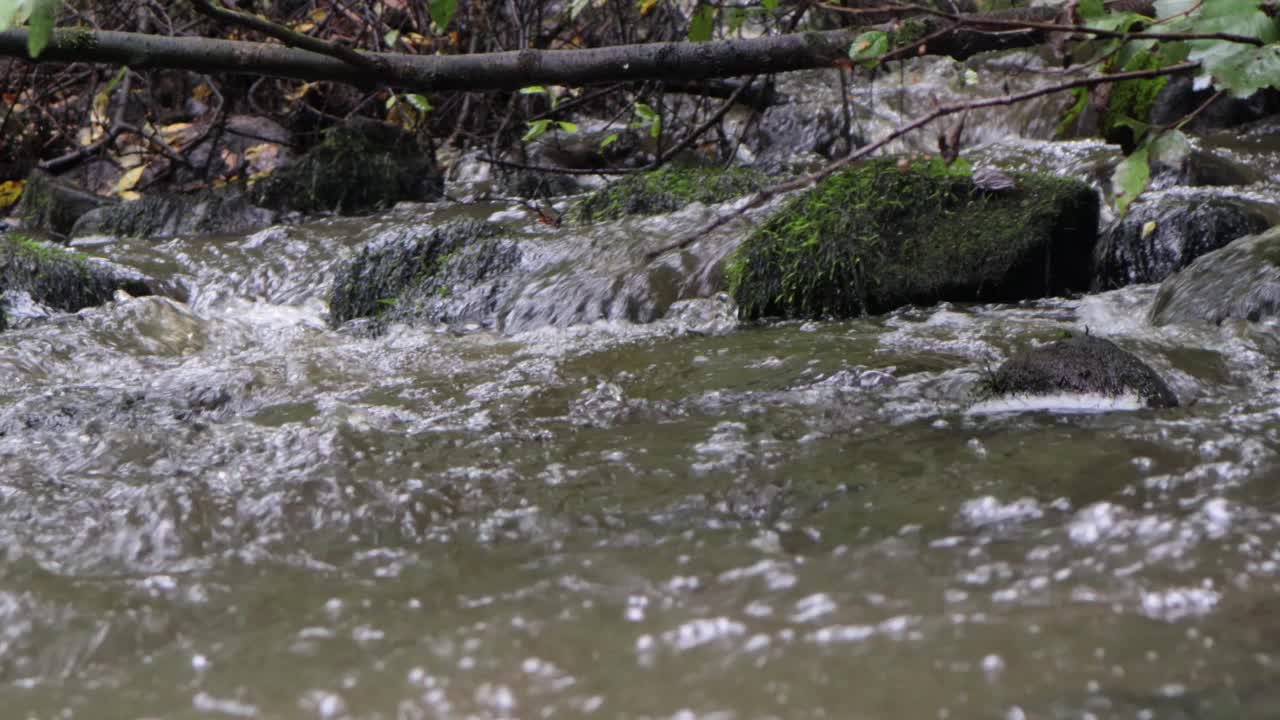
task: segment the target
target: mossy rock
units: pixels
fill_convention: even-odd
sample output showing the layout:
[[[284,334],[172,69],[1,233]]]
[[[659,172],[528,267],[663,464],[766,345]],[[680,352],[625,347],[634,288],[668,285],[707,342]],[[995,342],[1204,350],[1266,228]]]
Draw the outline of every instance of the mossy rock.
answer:
[[[1079,394],[1097,394],[1113,397],[1136,395],[1150,407],[1157,408],[1175,407],[1179,404],[1176,396],[1161,377],[1142,360],[1105,339],[1086,335],[1068,338],[1022,352],[1006,361],[989,380],[986,389],[991,396],[1047,395],[1064,393]]]
[[[511,271],[519,262],[519,250],[514,242],[501,238],[497,226],[477,221],[460,221],[437,226],[412,226],[365,243],[337,272],[329,300],[330,322],[335,326],[358,318],[372,318],[381,326],[392,322],[448,322],[451,302],[477,285]]]
[[[326,131],[321,142],[297,159],[257,182],[250,194],[255,204],[272,209],[288,209],[307,213],[332,212],[344,215],[356,215],[387,208],[401,201],[423,201],[438,198],[443,190],[443,180],[430,151],[413,136],[397,127],[374,121],[354,120]]]
[[[63,236],[69,234],[77,220],[85,214],[98,208],[113,206],[115,201],[76,188],[46,173],[37,171],[32,173],[27,179],[17,211],[24,228],[31,231],[53,232]]]
[[[26,292],[38,303],[63,311],[73,312],[110,301],[116,290],[124,290],[134,296],[154,294],[153,287],[154,281],[134,271],[20,234],[0,235],[0,290]]]
[[[845,318],[884,312],[904,305],[954,301],[1010,302],[1088,289],[1090,260],[1097,237],[1098,201],[1095,192],[1085,183],[1044,174],[1012,174],[1014,188],[989,191],[976,186],[967,171],[935,161],[902,167],[893,159],[877,159],[842,170],[790,201],[775,213],[736,250],[726,265],[727,278],[741,318]]]
[[[615,219],[630,215],[651,215],[676,211],[694,202],[717,203],[755,192],[769,185],[769,178],[762,173],[744,168],[694,167],[666,166],[655,171],[629,175],[594,193],[577,204],[570,212],[570,219],[583,222],[591,222]]]

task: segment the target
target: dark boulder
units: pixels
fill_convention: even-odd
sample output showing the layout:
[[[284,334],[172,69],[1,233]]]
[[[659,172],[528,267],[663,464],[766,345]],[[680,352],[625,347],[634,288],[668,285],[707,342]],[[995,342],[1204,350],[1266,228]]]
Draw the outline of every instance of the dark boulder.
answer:
[[[17,211],[25,230],[67,235],[81,216],[95,209],[112,206],[116,201],[77,188],[46,173],[38,171],[32,173],[27,179]]]
[[[338,269],[329,300],[330,322],[335,325],[366,317],[376,329],[392,322],[428,323],[493,322],[503,279],[520,263],[520,250],[514,241],[502,238],[496,226],[474,221],[463,221],[434,227],[412,226],[378,237],[363,246]]]
[[[1093,290],[1108,290],[1132,284],[1159,282],[1203,255],[1226,245],[1237,238],[1261,231],[1271,225],[1266,216],[1246,202],[1227,199],[1199,199],[1167,195],[1136,204],[1104,233],[1095,253]]]
[[[112,300],[116,291],[121,290],[135,296],[155,294],[156,281],[130,269],[17,234],[0,236],[0,291],[25,293],[38,303],[61,311],[72,312]]]
[[[1050,175],[1010,173],[1014,188],[988,191],[976,186],[967,172],[935,162],[908,164],[889,159],[866,162],[836,173],[776,212],[737,249],[726,265],[726,275],[742,319],[851,317],[883,312],[908,304],[930,304],[940,301],[1016,301],[1086,289],[1090,281],[1090,260],[1097,237],[1098,203],[1096,193],[1085,183]]]
[[[1280,92],[1269,89],[1265,89],[1246,98],[1224,97],[1220,98],[1196,115],[1184,129],[1197,134],[1206,134],[1232,128],[1280,112]],[[1153,125],[1163,126],[1176,124],[1203,105],[1214,94],[1212,89],[1195,90],[1193,77],[1171,77],[1163,86],[1156,97],[1149,116],[1149,122]]]
[[[136,201],[102,207],[84,214],[71,229],[72,237],[100,234],[122,237],[165,238],[174,236],[249,232],[270,225],[278,219],[278,213],[251,204],[242,190],[234,187],[225,187],[186,195],[168,194],[147,195]]]
[[[755,157],[753,165],[771,171],[790,171],[797,160],[804,162],[810,159],[835,159],[844,155],[861,143],[850,120],[846,105],[847,88],[842,86],[840,70],[815,70],[790,73],[779,76],[775,89],[775,102],[762,113],[758,122],[752,123],[745,137],[747,147]]]
[[[1262,233],[1238,239],[1225,247],[1201,257],[1184,269],[1164,281],[1158,292],[1149,315],[1155,325],[1194,322],[1220,323],[1226,320],[1256,321],[1280,314],[1280,227],[1274,227]]]
[[[400,201],[424,201],[439,198],[443,190],[443,179],[430,150],[414,135],[392,125],[365,119],[352,119],[344,124],[325,131],[322,141],[292,162],[257,182],[252,189],[251,196],[255,204],[272,209],[287,209],[307,213],[332,212],[344,215],[362,214],[389,207]]]
[[[1178,399],[1162,378],[1142,360],[1105,339],[1086,335],[1063,339],[1019,353],[1002,364],[988,381],[986,389],[991,396],[1032,395],[1046,395],[1066,393],[1097,394],[1113,397],[1133,394],[1141,398],[1149,407],[1160,408],[1177,407]]]

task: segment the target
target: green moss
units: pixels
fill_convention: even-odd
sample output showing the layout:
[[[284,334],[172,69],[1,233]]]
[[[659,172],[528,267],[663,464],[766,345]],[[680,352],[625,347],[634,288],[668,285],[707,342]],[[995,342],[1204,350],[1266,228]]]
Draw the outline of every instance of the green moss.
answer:
[[[691,167],[667,166],[652,172],[630,175],[589,196],[576,205],[569,213],[570,219],[581,222],[590,222],[614,219],[629,215],[649,215],[675,211],[693,202],[717,203],[754,192],[770,184],[766,175],[755,171],[741,168]]]
[[[1133,148],[1143,135],[1157,97],[1169,78],[1163,77],[1129,80],[1111,84],[1106,109],[1100,120],[1100,130],[1103,138],[1124,148]],[[1154,52],[1145,51],[1136,54],[1114,72],[1127,72],[1160,68],[1161,60]]]
[[[43,242],[23,234],[13,234],[3,238],[10,246],[14,253],[38,262],[71,262],[84,266],[87,262],[87,256],[81,253],[48,243]]]
[[[791,200],[751,235],[726,262],[726,279],[744,320],[772,316],[809,318],[846,317],[886,311],[905,304],[952,300],[1003,300],[1037,296],[1074,286],[1088,286],[1088,256],[1096,236],[1097,198],[1085,184],[1046,175],[1014,175],[1017,189],[995,192],[980,190],[964,172],[937,162],[918,163],[903,170],[893,158],[867,162],[834,174],[819,186]],[[1080,242],[1075,253],[1063,256],[1059,247]]]
[[[80,26],[66,28],[59,28],[54,30],[54,43],[55,47],[80,50],[96,48],[97,42],[92,29]]]
[[[896,29],[891,32],[889,36],[890,46],[896,48],[909,46],[916,43],[930,32],[930,27],[928,23],[918,18],[906,18],[899,23]]]

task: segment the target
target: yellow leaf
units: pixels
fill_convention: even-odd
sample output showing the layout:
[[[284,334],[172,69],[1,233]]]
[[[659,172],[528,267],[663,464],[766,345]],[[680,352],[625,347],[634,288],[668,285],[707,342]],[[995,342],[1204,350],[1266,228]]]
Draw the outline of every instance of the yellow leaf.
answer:
[[[323,8],[317,7],[310,12],[308,16],[312,21],[319,22],[325,19],[329,11]]]
[[[206,103],[212,95],[212,90],[208,85],[201,83],[192,90],[192,97],[196,100],[202,103]]]
[[[133,202],[142,198],[142,194],[131,190],[120,192],[117,195],[127,202]]]
[[[1143,224],[1141,231],[1141,238],[1144,239],[1148,238],[1151,234],[1155,232],[1157,228],[1157,222],[1153,220]]]
[[[300,87],[289,93],[288,93],[283,97],[290,102],[298,102],[308,93],[315,83],[303,83]]]
[[[305,33],[315,28],[315,24],[311,22],[302,22],[292,27],[293,30],[300,33]]]
[[[0,208],[8,207],[14,204],[20,198],[24,188],[25,180],[12,180],[0,183]]]
[[[117,182],[115,188],[115,192],[122,197],[126,197],[126,193],[134,188],[141,178],[146,168],[146,165],[140,165],[124,173]]]

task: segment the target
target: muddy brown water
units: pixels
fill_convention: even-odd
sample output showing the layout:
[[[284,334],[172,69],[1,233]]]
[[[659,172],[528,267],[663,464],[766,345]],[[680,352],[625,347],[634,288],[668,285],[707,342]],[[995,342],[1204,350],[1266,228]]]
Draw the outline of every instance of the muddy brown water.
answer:
[[[193,291],[189,304],[139,297],[0,335],[0,696],[8,718],[1271,718],[1280,714],[1280,421],[1276,325],[1150,328],[1143,316],[1154,287],[1008,306],[937,306],[856,321],[736,328],[728,304],[714,298],[684,303],[653,325],[613,321],[508,334],[473,328],[396,328],[375,339],[325,327],[323,297],[334,262],[368,231],[368,222],[341,221],[235,238],[118,243],[93,250],[155,271],[180,271]],[[1139,354],[1168,378],[1186,406],[1157,413],[1099,399],[971,407],[982,373],[1022,346],[1088,328]]]

